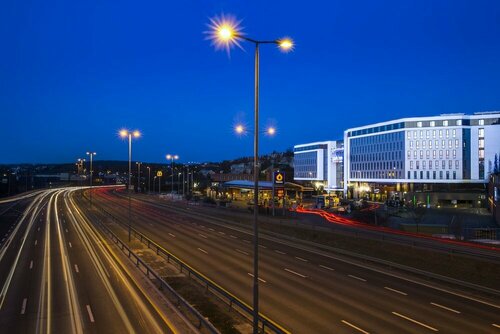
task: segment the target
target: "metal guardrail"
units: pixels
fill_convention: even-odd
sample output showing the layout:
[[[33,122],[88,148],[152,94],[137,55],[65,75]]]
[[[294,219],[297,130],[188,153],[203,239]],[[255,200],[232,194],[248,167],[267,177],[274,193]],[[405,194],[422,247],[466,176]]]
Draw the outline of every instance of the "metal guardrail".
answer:
[[[253,308],[208,278],[190,266],[154,241],[132,227],[131,228],[132,235],[149,248],[155,251],[157,255],[160,255],[166,258],[168,263],[174,263],[178,266],[181,273],[186,272],[190,278],[194,279],[199,283],[205,286],[206,290],[211,292],[220,299],[232,308],[236,310],[247,319],[251,320],[253,315]],[[259,313],[259,318],[260,328],[263,333],[270,332],[280,334],[290,334],[290,332],[264,315]],[[127,228],[130,226],[122,222],[106,210],[94,203],[94,207],[111,218],[115,222]],[[139,260],[143,263],[133,252],[132,254]],[[119,241],[123,245],[129,249],[123,242]],[[115,234],[105,226],[109,232]],[[98,222],[103,226],[103,222]],[[165,285],[169,285],[163,281]],[[115,235],[115,239],[118,239]],[[150,267],[148,270],[151,271]]]
[[[159,283],[158,286],[161,291],[165,290],[170,293],[173,300],[176,300],[178,307],[181,306],[188,310],[191,315],[195,317],[198,321],[197,327],[200,328],[204,327],[211,333],[217,334],[221,333],[213,326],[214,325],[201,314],[187,301],[180,295],[153,269],[136,254],[113,232],[103,223],[99,220],[96,220],[97,222],[103,230],[110,238],[127,256],[150,280],[152,275]]]

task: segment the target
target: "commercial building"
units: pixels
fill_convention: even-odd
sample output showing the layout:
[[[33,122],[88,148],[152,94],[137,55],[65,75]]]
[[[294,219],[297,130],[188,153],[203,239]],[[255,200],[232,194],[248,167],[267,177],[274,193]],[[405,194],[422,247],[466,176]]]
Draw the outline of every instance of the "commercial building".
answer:
[[[337,141],[328,141],[303,144],[294,146],[294,180],[299,181],[309,181],[317,188],[321,188],[328,192],[343,191],[344,183],[344,176],[343,178],[344,169],[343,165],[344,153],[343,140]]]
[[[484,112],[471,115],[459,114],[446,114],[430,117],[406,118],[344,130],[344,193],[352,198],[365,197],[381,200],[390,197],[404,198],[431,204],[450,201],[453,205],[463,201],[477,205],[485,205],[485,194],[486,184],[491,173],[495,154],[500,153],[500,112]]]

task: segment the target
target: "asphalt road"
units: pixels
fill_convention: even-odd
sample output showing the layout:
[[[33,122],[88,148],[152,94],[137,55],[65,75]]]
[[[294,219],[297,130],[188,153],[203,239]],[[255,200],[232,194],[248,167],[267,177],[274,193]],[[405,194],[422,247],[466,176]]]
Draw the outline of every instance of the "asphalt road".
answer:
[[[126,266],[121,263],[119,258],[91,225],[84,219],[72,198],[72,189],[54,190],[45,191],[30,197],[31,202],[26,208],[20,220],[0,249],[0,332],[7,333],[172,333],[176,330],[163,315],[159,313],[132,278]]]
[[[431,332],[454,333],[500,333],[500,301],[455,294],[451,289],[425,285],[400,277],[394,272],[375,271],[314,250],[306,251],[290,243],[262,237],[260,252],[260,311],[294,333],[427,333]],[[191,215],[165,206],[140,200],[132,200],[132,223],[135,228],[160,244],[193,267],[249,304],[252,299],[252,241],[251,228],[243,229]],[[94,192],[94,200],[122,222],[128,222],[128,202],[126,198],[108,190]]]

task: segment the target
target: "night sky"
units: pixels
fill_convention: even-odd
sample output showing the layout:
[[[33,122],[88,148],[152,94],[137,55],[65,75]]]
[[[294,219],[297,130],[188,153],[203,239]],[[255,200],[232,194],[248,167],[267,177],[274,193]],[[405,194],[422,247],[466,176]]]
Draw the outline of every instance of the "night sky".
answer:
[[[278,130],[275,138],[261,137],[262,153],[285,150],[293,145],[312,141],[340,139],[345,128],[398,118],[460,112],[467,113],[500,109],[500,1],[423,0],[413,1],[263,1],[212,0],[154,1],[3,1],[0,8],[0,163],[36,162],[72,162],[89,150],[98,151],[96,159],[127,160],[127,144],[116,135],[121,127],[142,130],[143,137],[134,142],[134,160],[162,162],[166,153],[178,154],[182,161],[217,161],[253,155],[252,136],[237,137],[233,132],[234,123],[241,121],[253,127],[253,46],[244,43],[245,51],[233,48],[229,57],[225,51],[216,51],[205,38],[209,18],[222,13],[232,14],[241,19],[246,35],[259,39],[274,39],[289,35],[297,42],[294,52],[284,54],[272,45],[263,46],[261,52],[261,125],[274,124]]]

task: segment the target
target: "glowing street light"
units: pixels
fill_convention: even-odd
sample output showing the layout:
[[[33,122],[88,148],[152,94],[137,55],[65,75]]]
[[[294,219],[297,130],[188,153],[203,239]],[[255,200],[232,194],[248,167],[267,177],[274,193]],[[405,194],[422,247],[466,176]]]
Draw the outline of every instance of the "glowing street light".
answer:
[[[218,18],[210,19],[208,35],[207,37],[217,49],[225,49],[229,53],[230,48],[235,45],[241,48],[240,41],[252,42],[255,46],[255,65],[254,69],[255,73],[254,104],[254,184],[254,241],[253,245],[254,249],[253,274],[253,333],[257,334],[259,326],[259,287],[258,264],[258,185],[259,167],[258,163],[259,135],[259,46],[262,44],[275,44],[280,49],[285,52],[293,50],[294,44],[291,38],[285,38],[273,40],[257,40],[244,36],[240,25],[241,21],[237,21],[233,16],[222,16]],[[237,126],[235,130],[240,134],[244,132],[244,127]],[[273,128],[267,133],[273,135],[276,130]]]
[[[166,157],[166,159],[171,161],[171,165],[172,179],[172,186],[171,191],[173,195],[174,183],[174,175],[173,166],[174,160],[178,160],[180,156],[176,155],[167,154]]]
[[[235,126],[234,130],[236,134],[241,135],[246,134],[248,131],[248,129],[244,126],[240,124],[239,124]],[[259,132],[270,136],[274,136],[276,133],[276,128],[272,126],[268,127],[263,131],[261,131]]]
[[[132,150],[132,138],[138,138],[142,135],[141,134],[138,130],[131,131],[126,129],[123,129],[119,131],[119,134],[122,139],[128,138],[128,149],[129,153],[128,166],[128,181],[127,188],[128,194],[129,210],[129,220],[128,237],[129,243],[131,240],[131,196],[130,192],[131,180],[132,170],[131,172]]]

